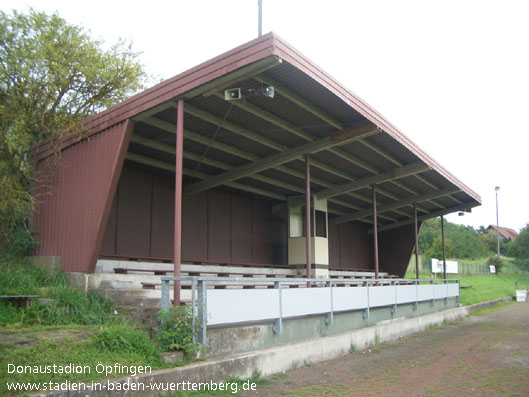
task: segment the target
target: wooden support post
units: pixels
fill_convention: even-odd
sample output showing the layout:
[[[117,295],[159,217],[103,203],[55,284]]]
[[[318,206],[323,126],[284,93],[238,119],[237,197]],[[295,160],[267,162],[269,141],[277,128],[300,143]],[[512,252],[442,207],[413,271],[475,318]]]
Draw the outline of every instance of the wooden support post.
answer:
[[[311,264],[312,260],[311,255],[311,244],[312,240],[311,225],[311,206],[310,173],[310,155],[306,153],[305,158],[305,200],[306,234],[306,276],[309,280],[311,277]]]
[[[181,273],[181,237],[182,215],[182,194],[183,148],[184,122],[184,103],[183,99],[178,100],[177,114],[176,149],[175,172],[175,203],[174,226],[174,277],[180,277]],[[174,281],[174,306],[180,306],[180,282]]]
[[[372,184],[372,202],[373,218],[374,232],[373,230],[374,252],[375,274],[375,279],[378,279],[379,268],[378,247],[377,219],[376,198],[376,185]]]
[[[444,224],[444,216],[441,216],[441,231],[442,243],[443,263],[443,277],[446,281],[446,260],[445,243]]]
[[[415,251],[416,271],[416,279],[419,279],[419,258],[418,237],[418,227],[417,212],[417,208],[415,203],[413,206],[414,213],[415,237]]]

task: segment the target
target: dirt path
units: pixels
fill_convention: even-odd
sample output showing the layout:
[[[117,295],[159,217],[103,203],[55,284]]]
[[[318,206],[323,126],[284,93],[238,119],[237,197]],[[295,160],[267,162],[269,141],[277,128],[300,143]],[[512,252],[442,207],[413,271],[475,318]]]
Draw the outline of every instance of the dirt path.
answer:
[[[280,395],[327,396],[362,396],[366,395],[385,396],[529,396],[529,304],[513,303],[485,314],[474,316],[390,343],[384,343],[363,351],[356,352],[328,361],[312,365],[308,363],[303,367],[266,378],[263,385],[259,385],[258,394],[270,396]]]

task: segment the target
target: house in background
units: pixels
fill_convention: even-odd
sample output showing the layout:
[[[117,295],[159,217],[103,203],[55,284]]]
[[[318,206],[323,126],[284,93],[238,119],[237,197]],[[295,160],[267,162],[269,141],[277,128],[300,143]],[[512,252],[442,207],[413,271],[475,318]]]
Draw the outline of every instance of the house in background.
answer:
[[[495,225],[489,225],[486,230],[490,230],[499,231],[500,239],[502,241],[515,241],[518,235],[518,233],[514,230],[510,228],[503,227],[499,227],[499,228]]]

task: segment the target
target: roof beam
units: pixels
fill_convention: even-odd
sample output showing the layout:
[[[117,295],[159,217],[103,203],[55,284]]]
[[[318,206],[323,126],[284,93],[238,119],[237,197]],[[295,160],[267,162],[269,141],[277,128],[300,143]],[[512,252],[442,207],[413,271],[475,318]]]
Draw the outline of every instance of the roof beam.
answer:
[[[233,104],[238,107],[289,132],[310,142],[320,138],[312,134],[301,129],[271,113],[245,101],[234,101]],[[338,148],[330,148],[328,151],[354,164],[366,169],[378,175],[381,171],[362,160],[358,159],[354,156]],[[343,171],[330,166],[316,160],[311,161],[311,164],[325,171],[351,181],[355,181],[358,179]],[[400,200],[400,198],[392,193],[380,187],[378,193],[395,200]],[[297,97],[296,100],[299,103],[303,101],[308,102],[289,90],[288,96],[291,98]],[[409,216],[406,212],[396,211],[402,215]],[[421,207],[418,207],[419,210],[426,213],[428,211]],[[216,96],[223,100],[223,98],[220,94]],[[417,191],[413,191],[412,194],[417,194]],[[343,131],[343,129],[340,125],[340,130]],[[281,92],[282,96],[286,93]],[[363,201],[369,202],[368,199]],[[314,109],[313,105],[310,109]]]
[[[235,166],[221,161],[205,157],[199,154],[184,150],[183,154],[184,158],[218,168],[225,171],[236,168]],[[131,142],[155,149],[160,151],[174,155],[176,154],[176,150],[174,146],[165,144],[139,135],[133,135],[131,138]],[[263,175],[256,174],[249,177],[261,182],[280,187],[290,191],[303,194],[305,191],[303,187],[298,186],[283,182]]]
[[[126,153],[126,159],[142,164],[162,169],[173,172],[175,172],[175,166],[172,164],[158,160],[132,153]],[[227,186],[240,190],[256,194],[262,196],[282,201],[286,201],[287,197],[281,194],[275,193],[262,189],[234,182],[226,183]],[[209,178],[210,176],[201,172],[194,172],[193,170],[183,169],[183,175],[193,175],[198,178],[203,179]]]
[[[184,128],[184,139],[188,139],[211,147],[224,152],[232,154],[250,161],[256,161],[262,158],[258,156],[242,150],[218,141],[213,141],[212,139]],[[153,117],[141,121],[143,122],[170,133],[176,134],[176,125]],[[303,180],[305,177],[304,173],[283,165],[273,168],[281,172]],[[334,203],[343,207],[357,210],[361,210],[361,207],[340,199],[330,198],[329,202]],[[335,186],[326,180],[315,177],[311,177],[312,182],[321,186],[329,188]],[[353,193],[347,193],[347,195],[365,202],[370,202],[370,199],[359,194]],[[379,217],[392,221],[396,221],[395,218],[385,215]],[[337,209],[333,212],[339,212],[343,215],[343,212]],[[405,213],[401,213],[405,216],[411,216]],[[365,221],[369,223],[373,223],[369,220]]]
[[[228,121],[192,105],[186,104],[185,111],[199,118],[215,125],[219,125],[228,130],[264,145],[280,151],[284,151],[289,149],[289,147],[272,140],[236,124]],[[312,165],[325,171],[351,181],[358,179],[346,173],[331,166],[316,160],[312,160]],[[294,174],[295,170],[291,170],[285,167],[284,168],[274,167],[277,169],[290,175],[304,179],[304,173],[299,176]],[[395,195],[380,188],[378,192],[394,200],[401,199]],[[349,193],[350,196],[365,202],[370,202],[369,198],[356,193]],[[324,180],[312,177],[312,181],[323,186],[328,187],[326,183],[320,183]],[[306,132],[301,135],[310,141],[316,140],[316,137],[307,138]],[[345,156],[352,156],[345,152],[335,148],[330,151],[338,150]],[[405,212],[395,211],[404,216],[411,216]],[[241,101],[234,101],[233,104],[239,106]],[[253,107],[261,112],[265,112],[257,107]],[[423,212],[427,211],[419,207]],[[144,121],[149,123],[149,119]]]
[[[468,203],[463,203],[459,205],[451,207],[441,210],[432,212],[418,217],[418,221],[424,221],[424,220],[444,215],[452,213],[457,211],[461,211],[481,205],[476,202],[470,202]],[[386,225],[377,228],[379,232],[389,230],[408,225],[414,222],[414,220],[405,220]],[[373,233],[373,229],[369,229],[369,233]]]
[[[377,208],[377,212],[391,211],[397,208],[406,206],[411,205],[418,202],[426,201],[451,194],[458,192],[460,190],[457,188],[448,188],[412,197],[396,202],[382,205]],[[353,220],[358,220],[371,215],[372,209],[369,208],[359,212],[346,215],[329,221],[329,223],[333,225],[342,223],[347,222]]]
[[[233,104],[238,107],[286,130],[310,142],[320,138],[303,130],[298,128],[286,121],[256,106],[244,101],[234,101]],[[238,133],[257,141],[263,143],[254,138],[255,133],[229,122],[227,122],[220,118],[195,107],[191,107],[189,112],[195,112],[195,116],[217,125],[221,125],[225,128],[233,132]],[[315,159],[311,159],[311,164],[316,167],[331,174],[333,174],[350,181],[356,181],[356,178],[345,172]],[[330,148],[329,151],[341,157],[346,157],[350,162],[357,163],[351,160],[353,156],[338,148]],[[395,200],[399,200],[400,198],[384,189],[380,188],[378,193]],[[369,198],[362,196],[355,197],[366,202],[370,202]],[[400,215],[409,216],[406,212],[397,211]],[[422,212],[427,212],[425,209],[419,208]],[[219,93],[217,97],[224,99]],[[256,135],[262,139],[261,134]],[[279,150],[278,146],[274,148]]]
[[[234,123],[212,114],[190,104],[186,103],[184,109],[185,113],[189,114],[218,126],[236,133],[270,148],[280,151],[284,151],[290,148],[289,147],[266,137],[253,131],[249,130]],[[175,108],[176,104],[174,104]]]
[[[258,81],[273,85],[275,90],[283,96],[319,118],[342,131],[345,127],[332,117],[325,112],[309,102],[299,95],[275,80],[262,74],[254,78]],[[379,174],[381,171],[364,161],[359,159],[354,156],[339,149],[332,149],[331,152],[375,174]],[[405,165],[394,156],[375,144],[366,140],[360,140],[359,142],[371,150],[400,167]],[[259,117],[267,116],[267,120],[299,136],[299,131],[288,127],[293,127],[290,123],[284,122],[281,126],[274,120],[283,121],[272,114],[265,114]],[[420,194],[417,190],[408,186],[401,181],[391,181],[397,186],[413,194]],[[259,116],[251,107],[252,105],[245,103],[243,104],[235,103],[237,106],[244,107],[250,112]],[[388,197],[398,200],[399,198],[382,189],[379,188],[378,192]],[[435,205],[445,209],[441,204],[431,201]],[[423,212],[428,212],[421,207],[416,208]],[[438,190],[438,187],[431,185],[432,188]],[[311,135],[305,132],[305,135]]]
[[[320,199],[327,198],[342,194],[367,187],[371,185],[386,182],[405,177],[430,170],[429,166],[423,163],[415,163],[410,165],[402,167],[398,167],[386,172],[363,179],[337,186],[317,193],[317,197]]]
[[[138,163],[173,172],[175,172],[175,166],[172,164],[150,158],[132,153],[128,152],[126,156],[127,159]],[[233,183],[228,185],[236,189],[279,200],[286,201],[287,197],[282,195],[273,193],[268,191],[250,186],[237,183]],[[207,174],[187,169],[183,169],[183,173],[184,175],[196,177],[200,179],[205,179],[211,176]],[[344,212],[334,208],[329,208],[329,212],[338,215],[344,215]],[[189,156],[189,152],[184,152],[184,157]],[[372,220],[367,220],[365,221],[372,224]],[[394,218],[393,221],[397,221]]]
[[[372,126],[362,126],[345,131],[335,135],[326,137],[270,156],[227,172],[188,186],[184,190],[184,194],[193,194],[205,190],[263,171],[267,169],[287,163],[304,155],[318,152],[336,146],[341,145],[355,141],[367,136],[374,135],[380,131]]]

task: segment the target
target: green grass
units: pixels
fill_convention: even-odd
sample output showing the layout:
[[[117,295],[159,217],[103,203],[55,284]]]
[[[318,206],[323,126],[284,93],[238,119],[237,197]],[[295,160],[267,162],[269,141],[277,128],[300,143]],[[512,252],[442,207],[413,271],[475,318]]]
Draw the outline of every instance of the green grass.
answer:
[[[448,278],[459,278],[461,286],[469,286],[472,288],[465,288],[460,290],[460,302],[464,305],[470,305],[483,302],[490,301],[515,295],[515,281],[524,277],[523,275],[509,274],[500,274],[498,275],[489,275],[467,276],[458,277],[456,276],[451,276]]]
[[[113,366],[116,362],[123,366],[149,366],[153,370],[175,365],[168,365],[161,359],[158,347],[151,342],[145,332],[132,329],[130,325],[119,323],[112,323],[103,326],[98,334],[96,334],[85,340],[72,339],[57,341],[40,341],[25,347],[12,345],[0,344],[0,379],[4,380],[0,385],[0,395],[6,395],[8,391],[6,382],[42,383],[47,382],[61,383],[67,380],[73,382],[89,382],[104,379],[106,374],[98,373],[96,368],[99,362],[105,366]],[[14,364],[18,366],[54,366],[66,366],[70,363],[89,367],[90,371],[83,371],[83,373],[65,374],[55,373],[8,373],[8,364]],[[123,377],[129,373],[111,373],[107,377]]]
[[[12,306],[0,301],[0,327],[10,324],[29,325],[45,325],[56,326],[68,324],[85,325],[102,325],[112,312],[112,302],[94,293],[90,292],[85,296],[84,292],[70,287],[65,274],[61,272],[50,274],[33,266],[27,262],[22,260],[14,262],[0,258],[0,265],[2,269],[2,277],[0,277],[0,295],[36,295],[42,298],[49,298],[53,300],[49,303],[43,303],[33,300],[28,310],[17,310]]]

